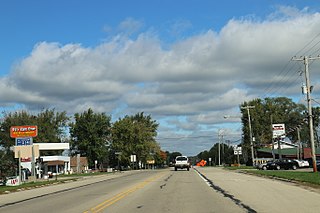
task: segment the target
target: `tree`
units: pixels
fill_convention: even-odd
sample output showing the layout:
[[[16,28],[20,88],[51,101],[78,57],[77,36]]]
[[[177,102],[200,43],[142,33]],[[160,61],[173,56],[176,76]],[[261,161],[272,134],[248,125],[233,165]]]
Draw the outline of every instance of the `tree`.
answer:
[[[66,138],[67,132],[67,123],[69,120],[69,118],[64,110],[64,112],[57,112],[56,113],[54,109],[45,109],[36,116],[35,119],[36,124],[38,127],[38,136],[34,138],[34,142],[43,143],[59,143],[64,142],[64,138]],[[58,150],[56,151],[43,151],[42,150],[41,155],[45,156],[52,155],[59,155],[64,151]]]
[[[11,151],[9,152],[0,149],[0,178],[4,178],[6,177],[15,175],[17,170],[17,163],[15,159],[14,160],[14,156]]]
[[[158,125],[154,119],[153,121],[150,115],[146,116],[142,113],[138,113],[132,116],[127,116],[115,122],[112,128],[112,141],[111,148],[114,153],[121,153],[119,156],[122,165],[126,166],[130,164],[130,155],[136,155],[138,162],[146,163],[150,159],[154,159],[160,157],[160,146],[156,143],[155,138],[157,135],[157,131]]]
[[[167,157],[167,163],[168,165],[172,165],[174,162],[176,157],[178,156],[182,156],[183,155],[179,152],[175,152],[169,153],[171,152],[166,151]]]
[[[8,112],[3,112],[3,119],[1,123],[0,134],[0,145],[7,149],[15,145],[15,139],[10,137],[10,127],[12,126],[31,125],[37,125],[36,120],[36,116],[34,116],[30,114],[26,111],[19,111],[21,112],[17,112],[11,113],[13,112],[6,113]]]
[[[0,141],[0,145],[7,149],[15,144],[15,139],[10,137],[10,127],[13,126],[36,125],[38,128],[38,136],[33,138],[33,142],[61,142],[61,138],[66,134],[65,128],[67,124],[66,124],[69,118],[66,116],[66,112],[57,112],[53,109],[46,109],[35,115],[34,115],[26,111],[3,113],[3,121],[1,122]]]
[[[214,165],[218,165],[219,163],[219,143],[215,143],[209,151],[206,150],[202,152],[197,155],[198,160],[205,160],[207,161],[207,165],[209,165],[209,158],[211,158],[211,163]],[[234,163],[235,159],[235,157],[233,153],[233,148],[224,143],[221,143],[220,146],[220,163],[223,164],[230,164]]]
[[[286,130],[291,130],[293,131],[288,131],[286,136],[292,140],[292,141],[296,141],[297,135],[294,129],[303,123],[306,116],[306,107],[303,105],[294,103],[291,99],[284,97],[278,97],[276,98],[255,99],[248,102],[244,102],[240,107],[242,113],[243,133],[244,137],[244,141],[242,145],[244,151],[249,151],[251,146],[250,145],[249,129],[248,114],[247,110],[246,110],[241,107],[250,106],[254,106],[254,108],[250,110],[252,129],[252,134],[255,139],[253,143],[255,149],[272,143],[272,133],[271,124],[284,123]],[[302,140],[308,140],[307,136],[303,134]],[[302,133],[308,127],[306,126],[300,126],[303,130]]]
[[[77,113],[73,116],[75,121],[69,124],[70,128],[70,133],[71,139],[70,144],[70,148],[73,155],[80,154],[80,155],[88,158],[89,166],[92,168],[95,164],[96,159],[102,167],[103,163],[108,163],[108,153],[110,136],[111,122],[110,124],[111,118],[104,113],[94,113],[92,109],[90,108],[81,114]]]

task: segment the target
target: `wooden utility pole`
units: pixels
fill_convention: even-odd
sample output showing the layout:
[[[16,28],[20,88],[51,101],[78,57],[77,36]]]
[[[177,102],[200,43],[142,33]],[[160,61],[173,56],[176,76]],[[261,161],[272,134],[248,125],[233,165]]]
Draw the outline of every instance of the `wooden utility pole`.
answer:
[[[248,114],[249,129],[250,139],[251,153],[252,163],[253,167],[255,164],[254,153],[253,142],[252,129],[251,124],[250,109],[252,109],[256,107],[254,106],[247,106],[245,107],[241,107],[241,109],[246,109]]]
[[[304,61],[305,66],[305,70],[306,88],[307,97],[308,113],[309,129],[310,135],[310,139],[312,155],[313,169],[314,172],[317,172],[316,157],[314,141],[313,119],[312,113],[311,90],[309,70],[309,60],[313,60],[320,59],[320,56],[312,58],[306,56],[300,59],[293,58],[292,60],[299,61]]]

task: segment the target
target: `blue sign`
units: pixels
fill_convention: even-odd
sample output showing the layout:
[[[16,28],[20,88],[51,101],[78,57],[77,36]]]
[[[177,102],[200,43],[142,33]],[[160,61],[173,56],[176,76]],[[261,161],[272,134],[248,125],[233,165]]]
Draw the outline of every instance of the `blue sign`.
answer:
[[[31,145],[33,144],[32,137],[30,138],[16,138],[15,142],[16,140],[16,146],[22,146]]]

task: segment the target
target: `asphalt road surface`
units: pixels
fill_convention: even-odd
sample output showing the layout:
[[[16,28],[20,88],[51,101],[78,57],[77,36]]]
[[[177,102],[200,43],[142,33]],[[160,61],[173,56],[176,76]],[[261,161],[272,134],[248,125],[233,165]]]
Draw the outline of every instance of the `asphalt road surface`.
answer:
[[[34,213],[41,212],[112,212],[149,213],[156,212],[189,213],[230,212],[320,212],[320,196],[319,192],[290,183],[257,177],[217,168],[199,168],[188,171],[184,170],[175,171],[171,169],[155,170],[132,171],[110,175],[104,175],[73,182],[13,193],[6,195],[0,195],[0,213],[30,212]]]

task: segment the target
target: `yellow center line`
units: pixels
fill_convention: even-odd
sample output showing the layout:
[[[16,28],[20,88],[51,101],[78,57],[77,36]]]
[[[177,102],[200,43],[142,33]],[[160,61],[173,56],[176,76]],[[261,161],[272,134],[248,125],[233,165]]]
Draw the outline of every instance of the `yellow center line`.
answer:
[[[125,191],[121,192],[118,194],[109,199],[104,201],[96,206],[87,211],[83,212],[86,213],[90,213],[88,212],[96,213],[100,212],[109,206],[113,204],[127,196],[132,193],[144,187],[151,182],[156,180],[162,177],[165,174],[161,173],[163,174],[157,174],[157,175],[147,179],[140,183],[132,187]]]

